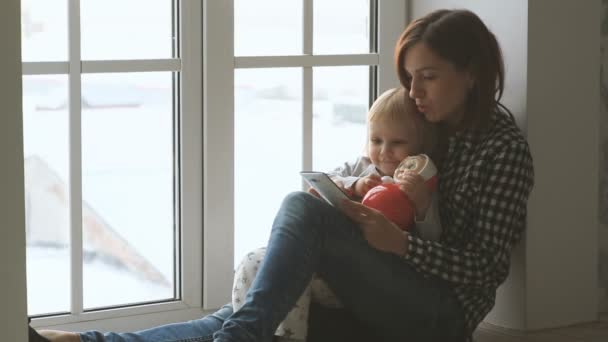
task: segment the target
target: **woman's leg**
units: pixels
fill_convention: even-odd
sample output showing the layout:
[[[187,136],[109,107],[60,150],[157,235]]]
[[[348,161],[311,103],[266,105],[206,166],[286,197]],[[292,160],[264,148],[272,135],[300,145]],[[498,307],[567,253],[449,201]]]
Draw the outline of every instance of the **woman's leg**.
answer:
[[[232,314],[232,305],[226,305],[214,313],[199,319],[186,322],[165,325],[133,333],[103,333],[96,331],[85,332],[80,334],[80,338],[82,342],[200,342],[213,341],[213,333],[220,329],[226,318]]]
[[[347,309],[362,321],[368,323],[387,340],[433,341],[440,339],[439,332],[455,330],[455,335],[462,334],[463,319],[462,314],[449,288],[438,279],[424,277],[396,256],[376,250],[365,241],[358,227],[343,214],[316,197],[301,192],[288,195],[275,219],[265,258],[247,296],[245,304],[226,321],[222,329],[215,336],[217,341],[270,341],[274,330],[293,305],[310,281],[313,273],[319,272]]]

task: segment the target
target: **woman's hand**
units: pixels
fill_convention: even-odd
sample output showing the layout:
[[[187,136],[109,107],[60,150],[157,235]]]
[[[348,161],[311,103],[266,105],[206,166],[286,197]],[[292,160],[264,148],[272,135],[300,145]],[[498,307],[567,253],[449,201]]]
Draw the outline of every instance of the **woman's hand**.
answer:
[[[426,216],[427,211],[430,206],[432,198],[432,194],[430,189],[426,185],[423,178],[419,174],[412,172],[405,172],[396,179],[400,189],[406,194],[415,207],[417,218],[422,219]]]
[[[370,189],[378,185],[382,184],[381,176],[372,174],[367,176],[359,178],[354,184],[353,189],[355,195],[361,198],[365,196]]]
[[[403,232],[399,227],[387,219],[383,214],[376,210],[363,205],[354,201],[344,200],[341,205],[341,209],[348,217],[359,225],[365,238],[372,247],[385,252],[390,252],[399,255],[406,255],[408,247],[407,233]]]

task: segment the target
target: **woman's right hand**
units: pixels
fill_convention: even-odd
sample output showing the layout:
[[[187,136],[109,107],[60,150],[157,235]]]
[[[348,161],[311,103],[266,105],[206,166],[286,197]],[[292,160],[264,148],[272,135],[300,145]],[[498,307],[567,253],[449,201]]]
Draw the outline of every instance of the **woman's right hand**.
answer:
[[[432,192],[426,185],[423,178],[419,174],[412,172],[405,172],[397,178],[397,182],[401,191],[402,191],[406,194],[413,204],[416,212],[416,217],[420,219],[424,218],[432,200]]]
[[[379,250],[402,256],[406,254],[409,246],[406,232],[402,231],[399,227],[388,219],[379,211],[354,201],[349,200],[345,200],[341,203],[340,208],[344,214],[359,225],[364,237],[371,246]]]
[[[378,185],[382,184],[381,176],[373,174],[359,178],[354,184],[353,189],[355,195],[361,198],[365,196],[370,189]]]

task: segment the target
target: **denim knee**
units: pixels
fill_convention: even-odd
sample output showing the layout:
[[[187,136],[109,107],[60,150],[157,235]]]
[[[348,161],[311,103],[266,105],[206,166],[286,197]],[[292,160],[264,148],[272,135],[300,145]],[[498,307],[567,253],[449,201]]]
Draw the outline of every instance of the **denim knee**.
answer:
[[[295,191],[290,193],[284,198],[283,202],[283,206],[290,206],[294,205],[301,206],[308,206],[312,203],[319,201],[319,198],[309,193],[302,191]]]

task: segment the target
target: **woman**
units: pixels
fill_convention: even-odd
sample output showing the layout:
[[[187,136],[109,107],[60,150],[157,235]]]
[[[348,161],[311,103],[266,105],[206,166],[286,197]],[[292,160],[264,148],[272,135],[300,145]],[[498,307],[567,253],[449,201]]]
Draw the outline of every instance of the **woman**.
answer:
[[[533,168],[528,146],[510,113],[499,102],[503,91],[504,75],[502,56],[495,37],[475,14],[465,10],[439,10],[412,22],[403,33],[396,46],[395,59],[400,81],[427,120],[442,125],[442,152],[440,158],[439,206],[443,233],[439,242],[425,241],[400,229],[379,213],[356,202],[344,201],[340,212],[311,195],[302,192],[289,195],[276,216],[265,257],[242,308],[228,317],[213,338],[203,339],[219,326],[205,323],[205,318],[198,324],[205,327],[195,336],[179,332],[171,336],[173,341],[270,341],[276,328],[309,282],[313,273],[320,275],[355,318],[365,323],[386,341],[470,341],[473,331],[494,305],[496,289],[508,276],[511,249],[520,239],[525,226],[527,200],[533,184]],[[117,339],[107,341],[137,341],[126,336],[125,340]],[[156,330],[166,333],[170,330],[162,326]]]

